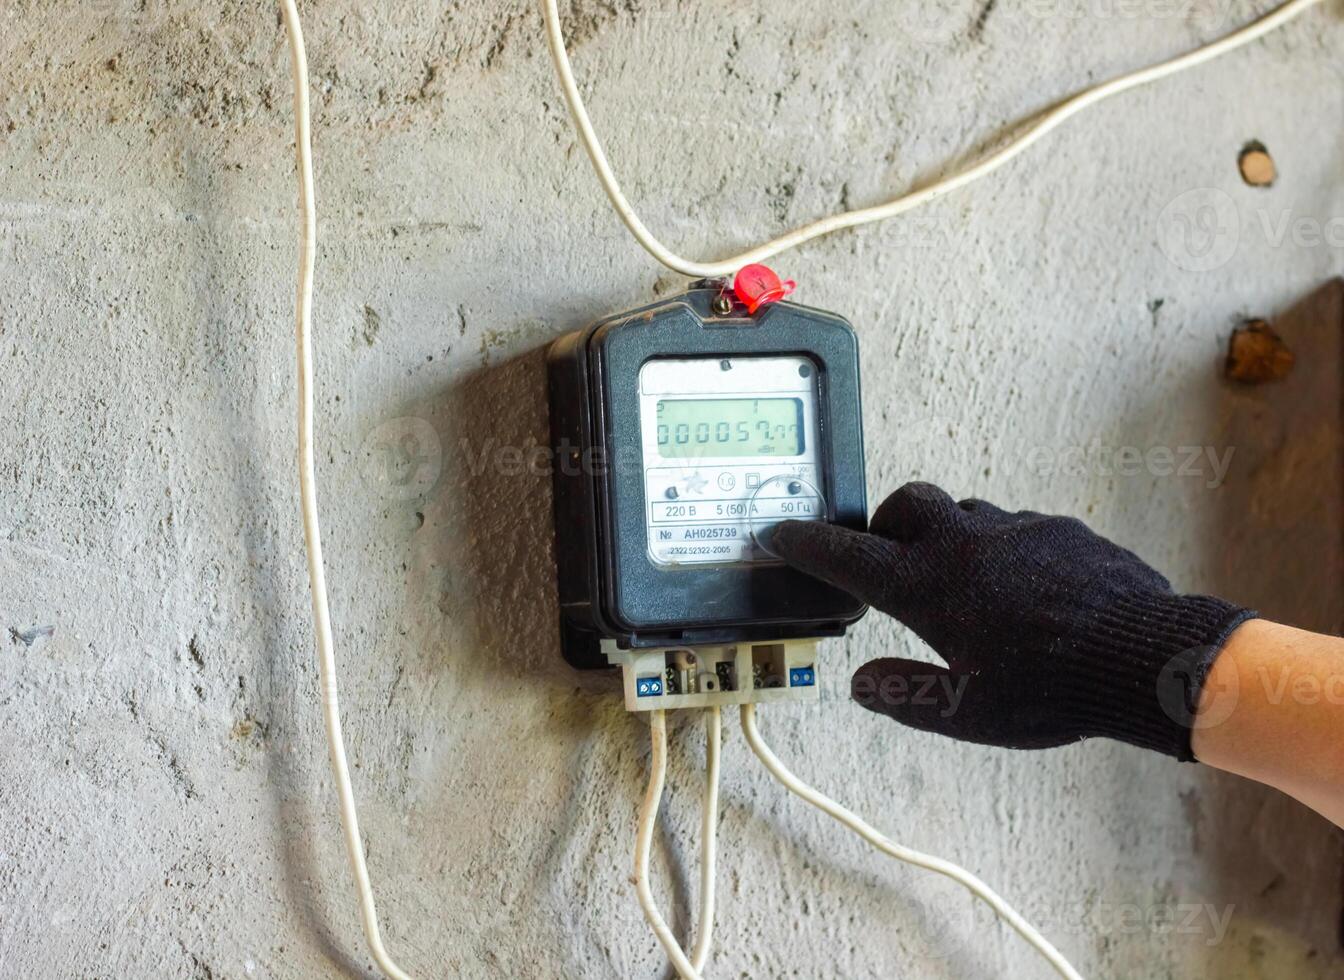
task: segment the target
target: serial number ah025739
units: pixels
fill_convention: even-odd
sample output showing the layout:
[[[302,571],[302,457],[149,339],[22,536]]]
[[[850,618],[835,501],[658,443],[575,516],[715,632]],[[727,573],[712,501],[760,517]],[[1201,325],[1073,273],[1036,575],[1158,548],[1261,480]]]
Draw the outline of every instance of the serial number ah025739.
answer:
[[[687,528],[684,533],[684,540],[716,540],[737,538],[739,534],[739,528],[731,526],[727,527],[714,526],[716,527],[705,527]]]

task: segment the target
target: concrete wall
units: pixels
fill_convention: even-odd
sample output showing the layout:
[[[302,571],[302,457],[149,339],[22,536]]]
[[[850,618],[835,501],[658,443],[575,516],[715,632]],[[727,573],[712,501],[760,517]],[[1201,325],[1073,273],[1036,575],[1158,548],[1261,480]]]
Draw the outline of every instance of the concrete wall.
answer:
[[[292,313],[296,232],[288,62],[274,4],[6,0],[0,22],[0,977],[369,977],[338,830],[320,722],[295,484]],[[556,92],[532,3],[304,3],[314,77],[320,228],[317,306],[321,485],[349,747],[388,945],[417,976],[665,977],[628,880],[634,816],[645,776],[647,728],[624,712],[610,682],[572,673],[557,656],[548,480],[473,466],[483,447],[545,441],[542,345],[596,317],[681,287],[629,241],[594,184]],[[1316,629],[1340,627],[1337,376],[1305,370],[1274,393],[1228,390],[1216,378],[1221,345],[1241,317],[1285,311],[1343,270],[1344,24],[1337,4],[1227,60],[1095,109],[1001,174],[898,223],[834,237],[779,260],[804,302],[845,312],[864,348],[869,486],[874,500],[914,475],[1009,505],[1076,513],[1148,557],[1185,589],[1215,589]],[[1089,81],[1182,51],[1247,19],[1265,3],[1088,5],[942,0],[924,12],[863,0],[821,6],[580,1],[567,13],[578,70],[615,164],[651,226],[695,255],[717,254],[842,206],[877,201],[971,156],[1005,126]],[[763,730],[795,768],[906,842],[965,862],[1033,915],[1090,977],[1340,977],[1341,844],[1326,823],[1271,792],[1109,742],[1023,755],[949,743],[899,729],[846,703],[846,674],[871,656],[920,646],[892,621],[873,615],[825,653],[826,703],[762,713]],[[717,977],[1043,977],[1034,955],[954,887],[887,863],[769,782],[727,721]],[[665,831],[658,840],[658,891],[685,936],[695,898],[701,726],[677,720]],[[1227,476],[1109,472],[1106,446],[1235,448]],[[1296,336],[1303,367],[1337,357],[1338,307],[1326,294]],[[1235,160],[1250,139],[1266,143],[1282,171],[1273,190],[1245,187]],[[1053,464],[1098,442],[1073,473]]]

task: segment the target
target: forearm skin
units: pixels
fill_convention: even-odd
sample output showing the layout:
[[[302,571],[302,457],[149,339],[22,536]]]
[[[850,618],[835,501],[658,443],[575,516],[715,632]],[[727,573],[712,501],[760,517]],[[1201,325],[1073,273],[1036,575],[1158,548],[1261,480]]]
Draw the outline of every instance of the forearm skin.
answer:
[[[1192,733],[1193,752],[1200,762],[1280,789],[1344,828],[1344,639],[1308,632],[1256,618],[1238,627],[1216,659],[1202,691]]]

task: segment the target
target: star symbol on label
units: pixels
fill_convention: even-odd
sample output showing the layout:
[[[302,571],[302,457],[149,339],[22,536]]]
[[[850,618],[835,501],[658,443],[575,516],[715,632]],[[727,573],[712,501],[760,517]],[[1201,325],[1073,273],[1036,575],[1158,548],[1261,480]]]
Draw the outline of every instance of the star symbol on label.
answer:
[[[688,491],[695,493],[703,493],[708,483],[707,479],[701,475],[698,470],[686,478],[686,484]]]

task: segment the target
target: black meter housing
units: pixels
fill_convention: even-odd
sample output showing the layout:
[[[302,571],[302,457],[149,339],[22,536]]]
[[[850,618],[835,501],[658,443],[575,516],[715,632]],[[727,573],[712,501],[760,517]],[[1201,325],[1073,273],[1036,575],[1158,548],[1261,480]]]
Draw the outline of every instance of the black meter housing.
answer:
[[[651,505],[640,388],[646,365],[659,360],[693,364],[699,358],[726,371],[735,364],[786,356],[799,359],[798,373],[807,376],[814,368],[815,415],[808,422],[821,519],[859,531],[867,528],[858,343],[850,324],[840,316],[789,302],[770,303],[751,315],[719,281],[699,281],[685,293],[604,320],[554,340],[547,353],[554,482],[555,537],[563,655],[570,664],[583,670],[608,667],[600,642],[608,638],[624,649],[688,646],[840,635],[867,610],[856,598],[771,559],[673,564],[658,562],[651,546],[654,535],[669,536],[649,518],[663,503],[663,493]],[[746,400],[714,402],[730,406]],[[714,426],[724,434],[727,421]]]

